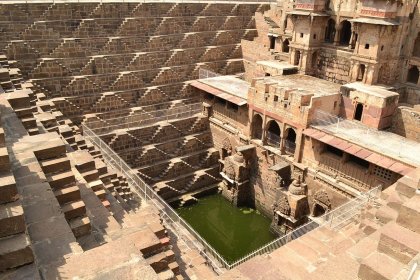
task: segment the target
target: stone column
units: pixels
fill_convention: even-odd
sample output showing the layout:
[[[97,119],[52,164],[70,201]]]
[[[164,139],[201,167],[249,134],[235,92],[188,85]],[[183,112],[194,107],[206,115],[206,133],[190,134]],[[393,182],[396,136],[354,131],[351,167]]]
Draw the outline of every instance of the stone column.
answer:
[[[335,46],[339,45],[339,34],[341,30],[341,29],[340,25],[336,25],[334,37],[333,43]]]
[[[299,128],[300,129],[295,129],[297,130],[295,144],[296,144],[295,148],[294,159],[295,162],[299,162],[300,157],[302,152],[301,150],[302,142],[302,132],[303,130]]]

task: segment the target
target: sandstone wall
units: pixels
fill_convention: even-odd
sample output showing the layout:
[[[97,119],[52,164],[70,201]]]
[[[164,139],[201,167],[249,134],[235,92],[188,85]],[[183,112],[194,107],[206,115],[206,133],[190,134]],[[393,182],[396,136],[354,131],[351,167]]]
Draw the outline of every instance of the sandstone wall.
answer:
[[[319,54],[319,58],[317,68],[318,70],[314,73],[316,77],[337,83],[344,84],[350,81],[350,67],[351,63],[350,58],[350,53],[341,52],[336,50],[323,48]]]
[[[398,134],[407,138],[415,141],[420,142],[420,109],[418,105],[414,108],[403,106],[398,107],[395,112],[393,116],[391,130],[394,133]]]

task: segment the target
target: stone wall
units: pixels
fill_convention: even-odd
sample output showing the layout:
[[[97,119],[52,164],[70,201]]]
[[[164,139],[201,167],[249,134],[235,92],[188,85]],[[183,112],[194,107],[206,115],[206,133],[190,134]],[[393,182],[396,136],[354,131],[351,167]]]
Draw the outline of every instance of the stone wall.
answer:
[[[319,57],[317,61],[317,69],[314,73],[316,77],[337,83],[344,84],[350,81],[350,53],[333,49],[329,49],[323,48],[319,53]]]
[[[397,108],[393,116],[391,130],[394,133],[398,134],[407,138],[415,141],[420,142],[420,106],[418,105],[413,108],[405,106],[401,106]]]

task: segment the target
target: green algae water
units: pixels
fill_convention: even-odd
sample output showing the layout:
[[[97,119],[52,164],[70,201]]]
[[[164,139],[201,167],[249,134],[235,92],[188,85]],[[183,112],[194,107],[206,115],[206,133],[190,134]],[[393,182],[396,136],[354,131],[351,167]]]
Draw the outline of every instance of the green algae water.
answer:
[[[234,261],[276,238],[276,236],[269,231],[271,220],[264,216],[254,209],[246,208],[238,208],[232,205],[224,198],[221,195],[217,194],[201,198],[198,203],[193,205],[176,209],[180,216],[185,220],[215,249],[229,262]]]

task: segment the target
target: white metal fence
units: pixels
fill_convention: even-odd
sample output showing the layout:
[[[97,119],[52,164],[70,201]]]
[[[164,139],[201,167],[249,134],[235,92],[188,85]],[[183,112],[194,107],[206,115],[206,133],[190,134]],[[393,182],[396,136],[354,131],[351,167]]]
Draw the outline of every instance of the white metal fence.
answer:
[[[199,79],[203,79],[210,78],[214,77],[221,76],[221,74],[214,72],[213,71],[201,68],[199,68]]]
[[[291,241],[319,227],[327,227],[333,229],[337,229],[345,223],[352,219],[356,219],[357,217],[369,202],[379,194],[382,186],[374,188],[349,201],[341,206],[308,223],[282,236],[239,259],[233,262],[228,262],[210,245],[182,218],[178,215],[174,209],[169,205],[147,184],[137,175],[135,170],[133,170],[104,142],[91,130],[86,125],[82,125],[83,133],[86,139],[98,148],[101,152],[105,162],[120,172],[126,177],[129,185],[140,197],[153,204],[159,211],[166,226],[171,229],[178,238],[184,241],[187,245],[200,251],[217,273],[221,273],[225,269],[231,269],[256,256],[270,253]]]
[[[185,105],[169,109],[159,110],[152,111],[135,114],[128,116],[119,117],[107,119],[106,118],[96,121],[87,121],[86,124],[91,130],[97,134],[102,134],[110,132],[117,129],[123,129],[138,128],[144,126],[149,126],[161,121],[167,121],[175,119],[187,118],[195,115],[201,112],[202,108],[202,103],[194,103],[189,105]]]
[[[420,154],[420,145],[416,142],[387,131],[383,131],[371,128],[357,121],[345,119],[317,109],[314,114],[311,123],[312,126],[320,130],[339,135],[339,137],[364,146],[376,151],[392,157],[397,157],[403,161],[407,161],[411,164],[420,164],[420,158],[416,155]]]

